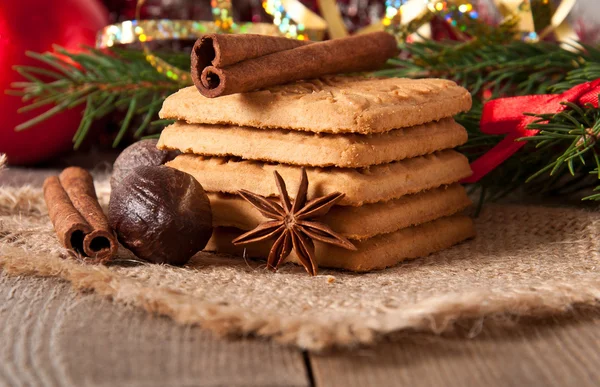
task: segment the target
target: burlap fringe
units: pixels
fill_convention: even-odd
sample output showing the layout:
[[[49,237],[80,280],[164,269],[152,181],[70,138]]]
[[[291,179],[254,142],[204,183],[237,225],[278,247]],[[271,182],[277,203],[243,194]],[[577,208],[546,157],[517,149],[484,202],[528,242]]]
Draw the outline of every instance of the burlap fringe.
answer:
[[[600,280],[577,281],[569,284],[559,283],[546,283],[542,286],[512,289],[508,292],[480,291],[460,295],[452,294],[428,298],[411,306],[409,310],[392,311],[376,318],[343,318],[335,321],[304,318],[300,315],[284,317],[254,312],[245,308],[208,302],[172,289],[145,286],[140,282],[117,273],[108,267],[87,265],[72,259],[60,258],[65,252],[60,249],[33,259],[27,248],[8,243],[11,236],[5,232],[0,234],[0,265],[4,273],[15,276],[24,275],[61,278],[72,283],[73,287],[79,291],[92,291],[101,296],[109,297],[115,301],[140,307],[149,312],[167,316],[182,324],[197,324],[218,334],[253,335],[274,339],[280,342],[311,350],[321,350],[333,347],[348,347],[371,344],[384,335],[408,329],[441,333],[450,329],[457,320],[498,315],[541,315],[561,313],[578,304],[595,305],[600,298]],[[44,216],[46,210],[39,189],[25,187],[16,189],[0,188],[0,214],[28,213],[35,217]]]

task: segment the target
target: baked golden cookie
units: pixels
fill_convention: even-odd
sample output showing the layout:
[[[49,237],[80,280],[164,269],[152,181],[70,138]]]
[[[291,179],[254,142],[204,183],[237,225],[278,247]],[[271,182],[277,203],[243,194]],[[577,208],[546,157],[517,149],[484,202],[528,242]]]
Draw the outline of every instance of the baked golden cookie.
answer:
[[[306,168],[310,185],[308,198],[326,195],[335,192],[340,192],[346,194],[338,204],[356,206],[398,198],[402,196],[457,182],[473,173],[465,156],[453,150],[445,150],[428,155],[362,169],[336,168]],[[196,156],[183,153],[165,165],[190,174],[198,180],[207,192],[217,192],[234,194],[243,189],[265,196],[277,196],[278,192],[273,175],[274,171],[278,171],[286,182],[291,198],[295,197],[300,179],[300,167],[280,164],[268,164],[260,162],[226,158]]]
[[[471,108],[471,96],[469,92],[452,81],[439,79],[368,78],[360,77],[328,77],[321,79],[298,82],[247,93],[235,94],[214,98],[204,98],[193,85],[180,90],[166,99],[159,114],[162,119],[182,120],[188,123],[237,125],[264,128],[290,129],[323,133],[350,133],[373,134],[422,124],[453,116]]]
[[[471,202],[462,186],[458,183],[406,196],[385,202],[366,204],[360,207],[342,206],[335,206],[317,221],[325,223],[335,231],[350,239],[361,240],[367,239],[380,234],[390,233],[403,228],[428,222],[438,218],[455,214],[469,206]],[[243,230],[250,230],[267,220],[249,203],[239,196],[209,193],[209,197],[213,216],[213,226],[218,227],[232,227]]]
[[[207,156],[236,156],[244,159],[300,165],[350,167],[355,168],[386,163],[427,154],[437,151],[456,147],[465,143],[468,136],[466,130],[451,118],[446,118],[439,121],[402,129],[369,135],[351,134],[319,134],[289,130],[275,129],[268,130],[228,125],[212,125],[190,124],[180,121],[169,126],[162,131],[158,145],[159,149],[178,150],[184,153],[191,153]]]
[[[463,215],[453,215],[412,227],[404,228],[395,232],[384,234],[362,241],[352,241],[357,248],[356,252],[316,241],[315,245],[315,254],[318,265],[323,268],[337,268],[360,272],[382,269],[395,265],[406,260],[425,256],[452,246],[465,240],[474,237],[475,233],[472,220],[468,217]],[[268,241],[242,246],[235,246],[230,242],[243,232],[235,229],[216,228],[205,250],[238,255],[245,254],[250,257],[266,257],[269,252],[272,242]],[[293,251],[286,261],[299,263],[296,255]]]

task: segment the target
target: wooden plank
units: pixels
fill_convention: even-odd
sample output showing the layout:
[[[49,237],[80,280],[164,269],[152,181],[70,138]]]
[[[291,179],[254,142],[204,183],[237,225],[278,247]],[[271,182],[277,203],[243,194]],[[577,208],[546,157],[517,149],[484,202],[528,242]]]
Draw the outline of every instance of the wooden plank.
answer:
[[[145,386],[309,386],[302,351],[255,339],[219,339],[199,328],[179,326],[166,318],[156,317],[132,307],[118,305],[94,295],[81,295],[70,290],[69,285],[56,279],[13,278],[0,274],[0,386],[110,386],[114,385]]]
[[[337,353],[322,355],[311,355],[310,360],[316,386],[415,386],[467,386],[472,385],[499,386],[597,386],[600,379],[600,315],[596,314],[592,317],[553,319],[524,323],[511,327],[495,327],[487,328],[472,340],[463,335],[447,338],[434,337],[429,335],[414,335],[392,343],[384,343],[372,350],[360,350],[355,353]]]

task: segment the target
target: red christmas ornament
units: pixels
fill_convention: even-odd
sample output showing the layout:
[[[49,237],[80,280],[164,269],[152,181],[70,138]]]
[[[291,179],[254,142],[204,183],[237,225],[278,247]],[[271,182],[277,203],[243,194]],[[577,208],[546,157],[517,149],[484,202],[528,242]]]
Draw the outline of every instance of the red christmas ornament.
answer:
[[[81,117],[82,109],[78,108],[61,113],[31,128],[18,132],[14,130],[17,125],[42,113],[48,108],[42,108],[26,113],[17,113],[17,109],[25,105],[18,97],[6,95],[4,91],[11,88],[11,83],[26,80],[11,68],[16,65],[41,66],[42,63],[26,56],[25,51],[43,52],[52,50],[52,45],[57,44],[69,50],[78,50],[84,45],[94,46],[96,32],[108,23],[108,16],[106,10],[98,0],[16,0],[2,2],[0,9],[0,109],[1,113],[0,132],[0,153],[6,153],[10,164],[32,164],[46,160],[72,147],[72,138],[77,129]]]

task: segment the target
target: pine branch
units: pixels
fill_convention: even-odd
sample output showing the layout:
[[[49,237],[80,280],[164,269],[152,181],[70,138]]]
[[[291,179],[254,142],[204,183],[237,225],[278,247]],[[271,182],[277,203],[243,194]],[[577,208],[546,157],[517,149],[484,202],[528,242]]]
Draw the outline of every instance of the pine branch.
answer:
[[[436,77],[454,80],[468,89],[473,94],[473,107],[471,111],[455,117],[469,132],[469,141],[459,149],[472,161],[478,158],[505,137],[481,133],[479,125],[484,101],[493,98],[546,93],[560,93],[578,84],[600,78],[600,49],[594,46],[574,44],[566,49],[554,43],[527,43],[514,40],[510,24],[487,33],[474,34],[476,38],[466,42],[446,41],[439,42],[430,40],[401,45],[402,52],[401,59],[389,61],[394,68],[378,72],[377,75],[416,78]],[[558,114],[540,115],[531,128],[541,130],[540,135],[526,139],[528,143],[516,154],[481,180],[477,185],[482,188],[482,194],[492,201],[520,188],[528,193],[551,194],[588,189],[597,184],[600,177],[600,168],[596,151],[596,139],[600,118],[597,109],[569,105],[568,111]],[[587,198],[600,200],[600,193]]]
[[[582,107],[572,103],[564,103],[569,109],[557,114],[547,114],[535,115],[539,119],[527,127],[540,130],[537,136],[527,138],[522,140],[534,143],[537,149],[552,149],[556,153],[549,159],[547,164],[529,177],[526,182],[532,181],[546,174],[552,178],[559,180],[565,176],[571,185],[570,177],[576,177],[580,181],[590,181],[580,188],[588,188],[593,184],[597,184],[600,177],[600,157],[598,153],[598,141],[600,134],[600,109],[589,105]],[[600,195],[594,195],[583,199],[600,200]],[[585,179],[585,177],[593,177],[593,179]]]
[[[598,148],[598,139],[600,135],[600,109],[592,106],[583,107],[570,103],[566,103],[568,109],[560,113],[535,115],[538,119],[527,128],[540,130],[538,135],[519,140],[528,142],[522,149],[481,180],[478,184],[485,189],[488,200],[496,200],[514,191],[519,190],[527,194],[544,195],[557,195],[578,194],[583,191],[588,191],[597,185],[600,178]],[[474,159],[480,155],[469,154],[471,139],[464,151]],[[584,199],[600,200],[600,194],[586,197]]]
[[[34,110],[46,106],[52,106],[34,118],[17,126],[16,130],[24,130],[66,110],[85,105],[85,109],[78,129],[73,139],[75,150],[79,147],[88,133],[93,122],[117,111],[125,111],[125,116],[121,123],[120,129],[114,140],[113,146],[117,146],[131,127],[136,117],[143,117],[133,136],[140,138],[147,130],[149,123],[155,118],[166,96],[179,89],[180,85],[159,73],[146,61],[142,52],[130,50],[114,50],[102,51],[91,49],[87,52],[79,53],[71,53],[57,46],[56,53],[39,54],[28,51],[27,55],[38,60],[51,69],[16,65],[15,69],[28,81],[14,83],[8,93],[19,96],[30,103],[18,111],[22,112]],[[182,63],[181,54],[168,58],[176,63]]]
[[[544,42],[532,44],[516,40],[505,41],[502,37],[495,38],[487,36],[464,42],[446,41],[445,42],[428,41],[400,45],[406,59],[394,60],[389,62],[397,68],[381,71],[376,74],[397,77],[422,78],[430,77],[451,79],[469,89],[475,98],[483,99],[521,95],[547,93],[556,83],[565,81],[567,72],[583,68],[588,61],[594,61],[596,55],[581,46],[573,46],[572,51],[561,48],[558,44]]]
[[[600,78],[600,47],[582,44],[580,47],[584,50],[585,54],[584,61],[581,67],[571,70],[566,76],[563,81],[551,86],[550,91],[554,93],[561,93],[579,84]]]

